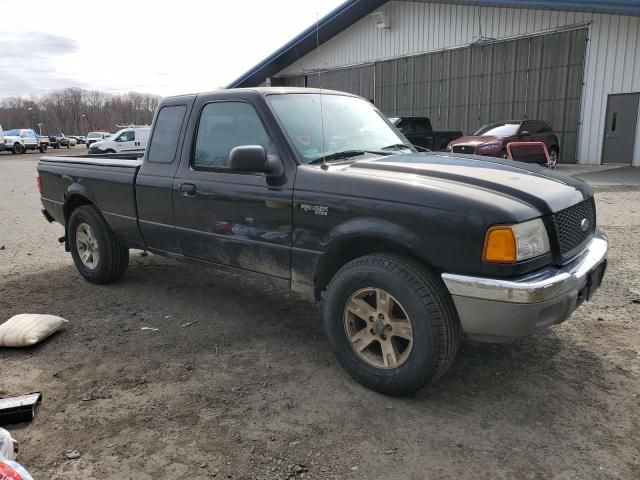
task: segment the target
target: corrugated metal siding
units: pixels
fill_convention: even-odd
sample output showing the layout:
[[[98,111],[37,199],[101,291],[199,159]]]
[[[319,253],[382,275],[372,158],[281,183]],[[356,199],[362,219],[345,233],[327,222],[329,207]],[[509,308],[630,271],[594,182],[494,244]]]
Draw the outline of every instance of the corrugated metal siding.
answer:
[[[320,87],[343,91],[361,96],[370,100],[374,100],[374,65],[366,65],[362,66],[328,71],[322,74],[322,80],[318,74],[311,74],[307,75],[307,86],[313,88],[318,88]]]
[[[320,55],[314,52],[302,58],[281,72],[281,75],[299,74],[320,69],[330,69],[470,45],[482,36],[500,39],[539,33],[548,30],[581,24],[590,23],[590,41],[587,52],[585,82],[582,101],[582,122],[579,135],[578,159],[582,163],[600,164],[607,99],[607,94],[640,91],[640,54],[637,49],[640,44],[640,18],[579,12],[573,12],[434,4],[419,2],[392,1],[388,3],[391,29],[385,30],[377,29],[369,15],[321,46]],[[640,165],[640,133],[639,129],[634,164]],[[454,69],[465,61],[453,56]],[[573,70],[568,77],[573,83],[577,74]],[[465,82],[464,75],[451,81]],[[507,97],[504,103],[509,103],[511,97]],[[452,116],[460,115],[451,111]],[[502,78],[507,83],[510,78]]]
[[[560,134],[562,142],[561,161],[575,162],[583,66],[587,29],[569,31],[469,47],[383,61],[376,63],[376,105],[389,116],[428,116],[438,130],[461,130],[466,133],[472,132],[488,122],[501,119],[542,119],[550,122]],[[327,73],[324,81],[328,88],[340,88],[331,82]]]

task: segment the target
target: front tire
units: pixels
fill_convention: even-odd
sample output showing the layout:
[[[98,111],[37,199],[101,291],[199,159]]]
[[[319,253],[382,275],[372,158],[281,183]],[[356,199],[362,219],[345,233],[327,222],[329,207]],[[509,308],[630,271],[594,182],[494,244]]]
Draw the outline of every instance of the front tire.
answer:
[[[555,169],[559,160],[559,151],[558,147],[551,147],[549,150],[549,154],[551,162],[551,163],[548,168]]]
[[[103,284],[115,281],[122,277],[126,271],[129,260],[129,251],[117,241],[114,233],[104,220],[97,209],[92,205],[83,205],[73,211],[70,217],[67,235],[72,256],[77,269],[84,278],[90,282],[98,284]]]
[[[47,150],[47,145],[40,145],[39,150],[41,153],[45,153]]]
[[[12,153],[15,154],[20,154],[24,153],[25,150],[23,146],[19,143],[14,143],[12,150]]]
[[[460,325],[452,299],[440,281],[416,262],[404,257],[388,254],[374,254],[355,259],[340,269],[328,287],[323,312],[324,329],[330,345],[338,360],[351,376],[368,388],[389,395],[403,395],[413,393],[444,374],[455,358],[460,336]]]

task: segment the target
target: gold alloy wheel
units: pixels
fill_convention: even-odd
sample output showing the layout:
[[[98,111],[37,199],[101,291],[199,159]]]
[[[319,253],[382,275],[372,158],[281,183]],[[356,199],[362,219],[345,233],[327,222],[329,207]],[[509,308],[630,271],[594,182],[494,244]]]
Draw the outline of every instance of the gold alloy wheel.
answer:
[[[99,250],[97,240],[92,228],[86,223],[81,223],[76,230],[76,248],[81,261],[85,266],[91,270],[93,270],[98,266],[99,258]]]
[[[391,369],[398,368],[406,362],[411,352],[413,343],[413,334],[411,321],[403,307],[394,297],[384,290],[377,288],[365,288],[357,291],[350,297],[346,305],[344,315],[344,326],[347,337],[352,347],[359,357],[372,366],[383,369]]]

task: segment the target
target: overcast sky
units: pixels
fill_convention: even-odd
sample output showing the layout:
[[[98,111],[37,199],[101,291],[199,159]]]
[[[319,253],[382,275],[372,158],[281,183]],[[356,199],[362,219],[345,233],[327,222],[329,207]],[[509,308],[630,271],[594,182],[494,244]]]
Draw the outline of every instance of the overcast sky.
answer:
[[[132,91],[169,95],[212,90],[226,85],[313,23],[344,0],[280,0],[262,1],[235,0],[121,1],[97,2],[89,0],[31,0],[24,2],[13,0],[0,0],[3,23],[0,29],[0,97],[40,95],[54,89],[78,87],[116,93]]]

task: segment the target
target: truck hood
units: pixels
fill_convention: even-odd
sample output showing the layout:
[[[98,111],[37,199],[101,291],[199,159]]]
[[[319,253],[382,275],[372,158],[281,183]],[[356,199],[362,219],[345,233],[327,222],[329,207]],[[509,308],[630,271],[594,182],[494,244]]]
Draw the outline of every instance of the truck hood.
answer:
[[[472,145],[474,146],[495,141],[501,141],[506,137],[490,136],[464,136],[454,140],[450,142],[449,146],[460,145]]]
[[[463,157],[448,153],[419,153],[417,154],[403,154],[367,159],[354,162],[346,168],[344,172],[363,173],[374,176],[384,176],[387,180],[448,190],[456,195],[488,200],[506,205],[510,202],[501,202],[495,196],[507,198],[534,208],[544,216],[567,208],[593,195],[591,187],[584,181],[534,165],[508,160],[468,155]]]

